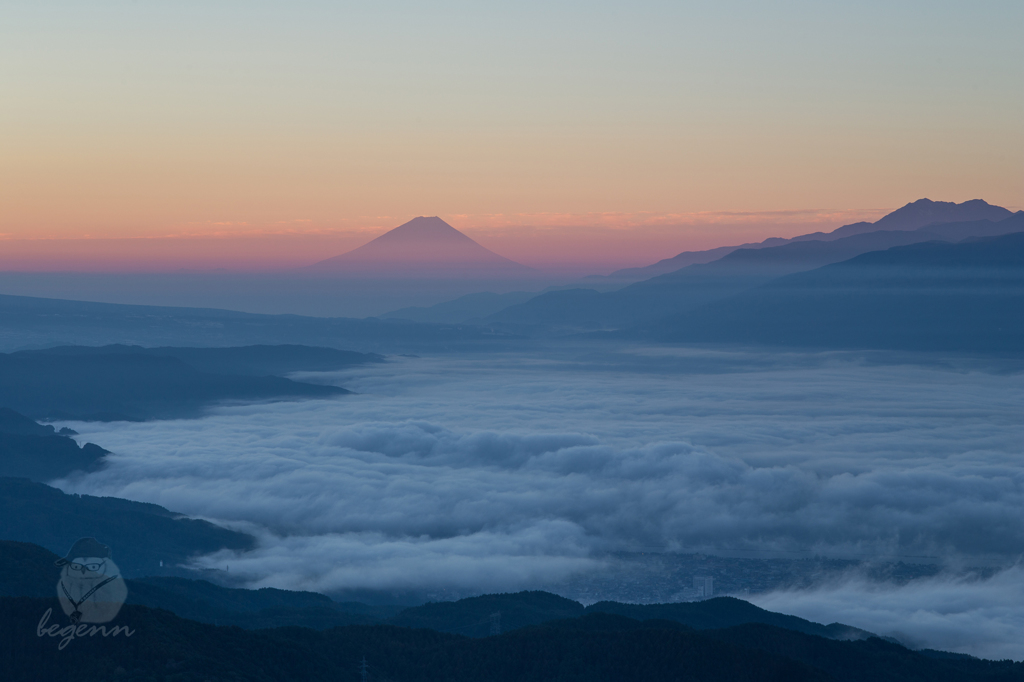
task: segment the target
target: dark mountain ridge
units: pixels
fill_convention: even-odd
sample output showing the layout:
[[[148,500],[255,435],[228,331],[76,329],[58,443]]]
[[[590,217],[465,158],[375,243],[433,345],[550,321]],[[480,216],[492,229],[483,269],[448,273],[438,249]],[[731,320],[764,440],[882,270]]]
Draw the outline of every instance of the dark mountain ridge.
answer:
[[[706,342],[832,348],[868,348],[982,353],[1020,357],[1024,342],[1024,231],[995,237],[973,238],[953,244],[935,241],[896,247],[884,251],[870,252],[836,264],[780,278],[751,291],[665,319],[626,333],[664,341]]]
[[[842,226],[830,232],[815,232],[787,239],[774,237],[761,242],[722,247],[703,251],[681,253],[675,256],[641,268],[628,268],[611,273],[606,278],[638,281],[677,270],[690,265],[712,262],[738,249],[756,249],[777,246],[794,241],[828,241],[863,233],[883,230],[888,231],[915,230],[932,224],[988,220],[996,223],[1010,216],[1010,211],[978,199],[961,203],[933,201],[926,198],[909,203],[874,222],[861,222]]]
[[[131,305],[5,295],[0,295],[0,350],[13,351],[28,348],[43,348],[61,345],[98,346],[113,344],[143,345],[149,347],[235,347],[255,344],[316,346],[337,349],[353,349],[366,353],[412,353],[425,351],[444,352],[485,343],[489,347],[512,337],[474,326],[443,324],[420,324],[395,320],[311,317],[295,315],[268,315],[207,308]]]
[[[0,434],[46,437],[53,436],[63,436],[78,435],[72,430],[64,427],[59,431],[50,425],[39,424],[34,420],[6,407],[0,407]]]
[[[935,201],[925,198],[910,203],[872,223],[857,223],[840,227],[824,236],[834,239],[876,230],[915,230],[922,227],[944,223],[969,222],[985,220],[998,222],[1011,216],[1011,212],[1007,209],[992,205],[980,199],[969,200],[962,203]],[[816,233],[802,236],[795,239],[813,239],[822,233]]]
[[[114,549],[114,559],[127,577],[161,574],[161,561],[166,574],[175,572],[175,567],[195,555],[211,553],[224,548],[242,550],[254,547],[254,539],[247,535],[220,527],[206,521],[186,518],[157,505],[116,498],[66,494],[55,488],[21,478],[0,477],[0,539],[36,544],[61,555],[81,537],[96,537]]]
[[[520,682],[688,681],[693,682],[953,682],[1018,682],[1024,678],[1024,663],[998,662],[913,651],[877,638],[855,641],[836,641],[760,623],[697,632],[676,623],[655,620],[642,622],[605,612],[556,621],[490,637],[474,639],[430,630],[383,626],[351,626],[319,631],[303,628],[256,630],[214,626],[182,619],[166,611],[126,604],[113,624],[126,627],[133,635],[109,638],[82,636],[55,656],[59,635],[37,636],[39,618],[57,600],[2,597],[0,601],[0,672],[11,682],[45,679],[107,680],[265,680],[358,679],[363,661],[372,677],[410,681],[473,680]]]
[[[764,624],[831,639],[846,640],[860,640],[877,635],[842,623],[823,625],[793,616],[771,612],[740,599],[729,597],[717,597],[703,601],[645,605],[610,602],[599,602],[586,608],[587,613],[610,613],[641,621],[653,620],[674,621],[698,630],[723,628],[752,623]]]
[[[997,681],[1024,680],[1024,663],[986,661],[959,654],[911,650],[846,626],[826,626],[762,610],[738,599],[718,598],[695,603],[638,605],[603,602],[587,608],[554,595],[538,592],[492,595],[407,609],[389,622],[416,621],[415,628],[384,624],[388,615],[359,604],[337,604],[320,594],[269,589],[243,590],[219,587],[204,581],[173,578],[128,579],[129,599],[112,625],[129,627],[139,639],[113,640],[98,638],[71,643],[61,656],[51,654],[55,639],[36,636],[35,626],[47,608],[58,628],[65,622],[56,601],[57,555],[32,544],[0,541],[0,669],[9,680],[36,680],[40,670],[59,679],[65,669],[52,667],[65,653],[76,679],[146,679],[172,669],[176,679],[283,680],[358,676],[358,662],[368,658],[374,675],[410,680],[473,679],[516,680],[781,680]],[[462,621],[480,618],[491,628],[497,621],[501,635],[490,630],[469,637],[452,633]],[[180,618],[182,612],[242,626],[218,627]],[[292,618],[313,626],[259,629],[261,623],[287,623]]]
[[[108,451],[92,443],[86,443],[80,447],[72,438],[60,435],[40,436],[11,434],[0,432],[0,476],[23,477],[34,481],[41,482],[64,477],[76,471],[88,472],[98,469]]]
[[[92,443],[86,443],[80,447],[71,437],[75,432],[66,428],[56,431],[53,426],[40,424],[8,408],[0,408],[0,476],[27,478],[39,482],[64,477],[76,471],[92,471],[98,469],[108,451]]]
[[[555,291],[540,295],[524,303],[507,308],[487,318],[487,322],[507,331],[561,333],[622,328],[689,310],[754,288],[779,277],[843,261],[863,253],[937,239],[958,241],[971,237],[984,237],[1010,233],[1024,229],[1024,212],[1019,212],[997,223],[988,220],[934,225],[914,230],[886,230],[857,234],[830,241],[805,241],[758,249],[738,249],[711,263],[694,265],[607,293],[584,290]]]
[[[423,628],[470,637],[482,637],[550,622],[598,614],[614,615],[639,622],[650,621],[672,622],[697,630],[760,623],[832,639],[850,640],[871,637],[873,633],[837,623],[826,626],[792,616],[767,611],[740,599],[721,597],[695,602],[641,605],[605,601],[588,606],[548,592],[534,591],[482,595],[451,602],[433,602],[408,608],[373,606],[352,602],[336,602],[323,594],[265,588],[254,590],[225,587],[194,577],[149,577],[130,579],[128,602],[169,610],[182,617],[213,623],[238,625],[249,629],[295,625],[322,629],[339,625],[381,623],[408,628]],[[59,555],[35,544],[0,540],[0,596],[52,596],[60,570],[54,564]]]
[[[338,369],[357,362],[378,362],[381,357],[347,353],[330,349],[309,349],[298,346],[213,349],[169,348],[146,349],[134,346],[112,345],[97,348],[74,346],[0,354],[0,403],[36,419],[89,420],[107,421],[198,416],[206,406],[222,401],[255,401],[331,397],[351,393],[344,388],[304,383],[269,374],[269,370]]]
[[[202,372],[230,375],[251,376],[278,376],[301,371],[334,371],[361,364],[384,362],[384,356],[373,353],[361,353],[336,349],[292,344],[242,346],[238,347],[160,347],[148,348],[136,345],[112,344],[104,346],[60,346],[32,352],[48,355],[77,356],[81,357],[114,354],[169,358],[175,358]]]

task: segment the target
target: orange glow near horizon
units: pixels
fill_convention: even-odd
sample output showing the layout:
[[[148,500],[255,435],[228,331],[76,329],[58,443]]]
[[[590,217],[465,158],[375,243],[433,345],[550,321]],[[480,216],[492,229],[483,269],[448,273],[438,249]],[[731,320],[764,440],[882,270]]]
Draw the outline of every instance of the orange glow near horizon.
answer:
[[[523,264],[547,271],[563,270],[600,273],[620,268],[646,265],[686,250],[698,250],[833,229],[858,220],[876,220],[887,212],[888,208],[850,211],[796,211],[671,214],[603,214],[465,215],[443,216],[446,221],[492,251]],[[211,224],[205,230],[192,226],[175,234],[147,237],[101,237],[24,239],[0,235],[0,271],[149,272],[188,270],[271,271],[302,267],[358,247],[403,222],[402,218],[375,219],[360,227],[318,228],[305,220],[261,230],[245,223]]]
[[[650,263],[677,253],[834,228],[922,198],[959,202],[978,198],[1009,208],[1024,205],[1024,88],[1024,44],[1015,31],[1024,18],[1022,3],[946,4],[923,13],[908,5],[875,2],[870,11],[833,2],[783,10],[766,3],[590,3],[583,12],[573,3],[328,3],[321,0],[143,3],[102,0],[89,3],[10,3],[0,24],[0,270],[73,270],[278,269],[300,266],[350,250],[418,215],[438,216],[501,255],[534,267],[604,270]]]

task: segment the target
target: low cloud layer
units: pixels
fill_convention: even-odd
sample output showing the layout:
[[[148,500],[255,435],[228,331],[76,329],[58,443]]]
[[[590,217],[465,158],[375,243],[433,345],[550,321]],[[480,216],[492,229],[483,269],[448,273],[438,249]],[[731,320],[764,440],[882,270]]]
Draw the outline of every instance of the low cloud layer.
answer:
[[[546,584],[601,567],[602,556],[612,551],[741,551],[753,555],[780,552],[873,558],[938,557],[966,563],[985,561],[1010,563],[1024,551],[1024,475],[1019,462],[1024,433],[1019,375],[984,368],[883,362],[846,354],[760,356],[755,354],[635,349],[613,354],[580,348],[546,354],[402,360],[314,379],[339,382],[361,393],[335,400],[218,408],[202,420],[121,424],[74,424],[84,437],[113,451],[109,469],[61,485],[65,490],[127,497],[244,527],[260,537],[260,548],[244,556],[218,555],[201,561],[211,567],[227,563],[250,584],[332,591],[346,589],[515,589]],[[844,622],[871,629],[870,624],[848,617]]]
[[[854,623],[877,634],[892,636],[911,647],[926,647],[969,654],[997,660],[1024,658],[1024,644],[1020,641],[1024,628],[1024,570],[1018,564],[985,580],[972,576],[947,576],[915,581],[902,586],[874,583],[859,576],[811,590],[778,592],[755,596],[750,600],[763,608],[794,614],[814,621]]]

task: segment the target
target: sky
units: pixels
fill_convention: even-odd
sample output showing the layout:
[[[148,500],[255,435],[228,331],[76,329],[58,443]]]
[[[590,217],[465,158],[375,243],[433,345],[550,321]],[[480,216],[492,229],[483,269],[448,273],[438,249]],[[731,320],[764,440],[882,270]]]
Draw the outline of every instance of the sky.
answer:
[[[1024,206],[1024,46],[1016,33],[1024,18],[1024,5],[1014,0],[979,2],[565,2],[473,3],[469,2],[157,1],[36,2],[10,0],[0,13],[0,248],[4,269],[155,270],[182,267],[254,269],[293,267],[349,250],[417,215],[438,215],[498,253],[539,268],[586,262],[607,267],[645,264],[687,250],[811,232],[878,216],[920,197],[956,202],[977,198],[1016,209]]]
[[[1019,560],[1024,547],[1024,477],[1019,466],[1022,437],[1020,373],[1008,365],[949,358],[942,362],[883,353],[797,353],[566,345],[544,352],[411,357],[324,374],[297,374],[297,378],[334,383],[357,392],[339,399],[215,407],[203,419],[69,424],[80,438],[113,451],[104,469],[56,483],[62,490],[150,502],[248,531],[259,539],[256,549],[241,555],[226,551],[197,560],[204,568],[229,569],[245,586],[316,590],[457,590],[464,594],[547,588],[574,575],[599,573],[610,552],[704,552],[728,556],[933,561],[955,568],[986,566],[1004,570],[981,580],[956,571],[903,585],[854,576],[801,591],[754,595],[758,604],[828,623],[838,621],[885,635],[899,630],[916,644],[998,658],[1024,658],[1024,615]]]

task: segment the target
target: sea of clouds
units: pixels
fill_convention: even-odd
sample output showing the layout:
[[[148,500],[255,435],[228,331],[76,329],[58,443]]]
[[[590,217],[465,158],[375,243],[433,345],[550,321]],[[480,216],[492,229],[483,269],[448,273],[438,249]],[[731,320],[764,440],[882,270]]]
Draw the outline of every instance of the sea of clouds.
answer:
[[[259,548],[244,555],[223,553],[198,560],[203,567],[224,566],[247,584],[333,592],[350,589],[407,589],[512,590],[551,584],[581,572],[600,570],[608,552],[633,551],[783,553],[882,559],[937,557],[953,566],[998,565],[1011,567],[988,578],[935,578],[902,586],[873,584],[857,578],[800,591],[758,596],[761,605],[827,622],[839,621],[930,646],[1024,659],[1024,643],[993,635],[1001,627],[1024,626],[1020,571],[1012,566],[1024,550],[1024,469],[1022,465],[1024,381],[1008,367],[852,353],[794,354],[576,346],[535,352],[392,359],[384,364],[300,378],[343,385],[360,393],[331,400],[216,407],[203,419],[136,423],[72,423],[84,438],[112,450],[106,470],[58,483],[64,490],[147,501],[244,529],[259,538]],[[1009,589],[1017,596],[1011,607],[995,596]]]

